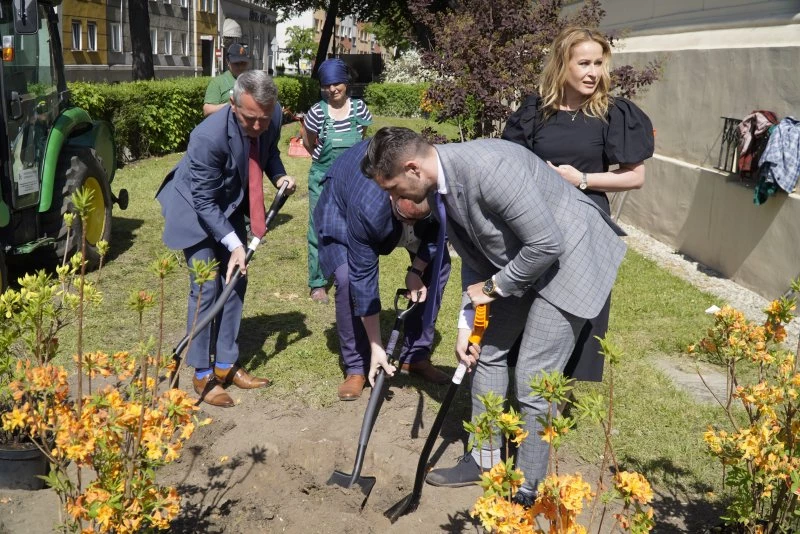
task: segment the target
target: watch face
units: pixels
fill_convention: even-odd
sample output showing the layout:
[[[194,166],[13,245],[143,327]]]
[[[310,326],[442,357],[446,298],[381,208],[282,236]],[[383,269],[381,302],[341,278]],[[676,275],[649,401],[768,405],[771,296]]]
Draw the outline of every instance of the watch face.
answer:
[[[492,279],[488,279],[485,283],[483,287],[483,292],[488,295],[491,296],[494,291],[494,283]]]

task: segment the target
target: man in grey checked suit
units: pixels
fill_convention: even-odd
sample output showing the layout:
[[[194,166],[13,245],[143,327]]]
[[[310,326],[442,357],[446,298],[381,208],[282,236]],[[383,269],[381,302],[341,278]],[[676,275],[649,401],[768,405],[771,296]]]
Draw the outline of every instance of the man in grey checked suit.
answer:
[[[508,387],[507,353],[521,333],[522,343],[516,368],[516,393],[530,435],[518,452],[517,465],[525,473],[525,482],[515,501],[530,506],[537,487],[547,473],[549,446],[539,438],[537,417],[546,414],[549,405],[540,397],[531,396],[530,380],[542,371],[563,370],[585,321],[598,315],[609,294],[627,246],[617,237],[624,233],[589,199],[568,184],[532,152],[510,142],[493,139],[434,146],[409,129],[391,127],[377,131],[362,163],[363,172],[396,198],[405,198],[418,202],[427,197],[433,207],[437,196],[444,201],[448,238],[462,259],[462,304],[456,348],[456,358],[475,369],[471,385],[473,417],[484,410],[477,396],[492,391],[505,397]],[[480,467],[487,469],[500,460],[499,437],[492,442],[499,448],[468,453],[455,467],[431,471],[426,481],[437,486],[460,486],[472,484],[479,479]],[[466,349],[474,305],[491,302],[491,320],[483,339],[480,355]]]

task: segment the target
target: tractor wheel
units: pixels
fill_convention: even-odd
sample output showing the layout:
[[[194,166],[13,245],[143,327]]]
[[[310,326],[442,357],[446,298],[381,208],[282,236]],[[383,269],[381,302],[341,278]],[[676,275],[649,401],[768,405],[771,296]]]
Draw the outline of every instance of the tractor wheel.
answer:
[[[96,245],[100,240],[109,241],[111,236],[112,206],[112,195],[107,176],[94,150],[83,147],[65,148],[60,157],[54,187],[54,196],[50,212],[45,213],[42,220],[45,233],[56,240],[54,249],[56,260],[60,262],[66,253],[67,259],[81,250],[82,228],[81,220],[76,216],[67,242],[67,229],[63,217],[66,212],[74,212],[71,194],[82,187],[87,188],[94,193],[86,227],[86,258],[90,268],[96,267],[100,258]]]
[[[8,286],[8,274],[6,262],[5,252],[1,244],[0,246],[0,293],[4,292]]]

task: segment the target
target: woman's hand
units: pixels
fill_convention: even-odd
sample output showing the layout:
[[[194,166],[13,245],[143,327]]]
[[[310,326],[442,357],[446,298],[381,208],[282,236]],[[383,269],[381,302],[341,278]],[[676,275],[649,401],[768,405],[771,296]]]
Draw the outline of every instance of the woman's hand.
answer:
[[[570,165],[561,165],[557,166],[553,165],[550,161],[547,161],[548,166],[553,169],[565,180],[572,185],[578,187],[581,181],[582,173],[572,166]]]
[[[371,357],[370,368],[368,378],[370,385],[374,387],[374,383],[379,367],[383,368],[386,375],[392,377],[397,368],[389,363],[386,353],[381,347],[373,346]]]

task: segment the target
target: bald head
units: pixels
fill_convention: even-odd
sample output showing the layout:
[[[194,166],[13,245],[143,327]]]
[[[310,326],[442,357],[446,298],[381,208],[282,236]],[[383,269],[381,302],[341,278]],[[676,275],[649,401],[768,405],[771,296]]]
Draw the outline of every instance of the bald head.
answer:
[[[396,199],[392,198],[393,211],[396,218],[402,222],[408,224],[413,224],[417,221],[424,219],[430,215],[431,211],[427,199],[417,203],[405,198]]]

